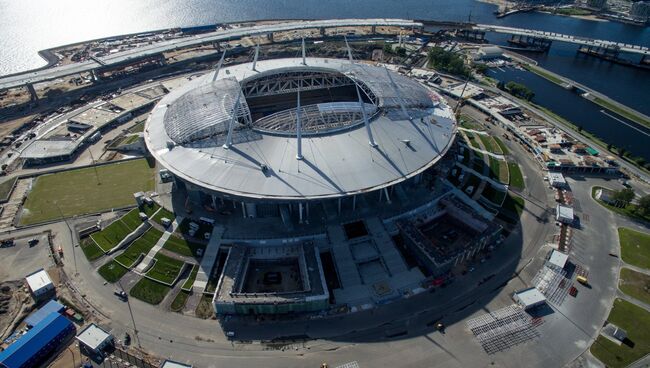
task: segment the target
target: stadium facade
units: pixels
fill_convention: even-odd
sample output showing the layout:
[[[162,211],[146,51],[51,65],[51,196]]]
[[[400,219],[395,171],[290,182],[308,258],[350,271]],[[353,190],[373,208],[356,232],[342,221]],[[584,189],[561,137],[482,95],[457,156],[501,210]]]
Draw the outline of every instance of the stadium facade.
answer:
[[[338,213],[356,210],[358,196],[395,204],[394,191],[396,186],[422,186],[423,177],[442,159],[453,144],[457,126],[452,110],[439,95],[417,81],[383,66],[341,59],[303,57],[257,61],[220,68],[173,90],[158,103],[151,113],[145,127],[144,139],[148,149],[155,159],[174,176],[177,190],[182,190],[194,201],[214,208],[231,205],[241,211],[245,223],[253,226],[257,218],[281,218],[283,222],[304,223],[316,206],[338,208]],[[217,313],[273,313],[315,311],[327,308],[328,291],[319,250],[332,245],[334,234],[324,234],[319,241],[278,247],[235,244],[230,250],[218,283],[214,301]],[[376,235],[388,244],[383,226],[378,224],[376,233],[367,235],[361,242],[341,236],[341,242],[350,241],[352,246],[382,249],[371,238]],[[403,280],[417,279],[413,273],[404,269]],[[250,269],[269,270],[264,277],[251,273]],[[375,290],[391,290],[388,284],[379,287],[374,283]]]

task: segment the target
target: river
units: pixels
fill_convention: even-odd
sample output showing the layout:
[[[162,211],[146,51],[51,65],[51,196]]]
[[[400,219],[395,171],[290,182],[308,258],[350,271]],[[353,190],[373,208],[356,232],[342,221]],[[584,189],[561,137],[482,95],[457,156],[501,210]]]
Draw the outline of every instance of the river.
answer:
[[[539,13],[523,13],[500,19],[494,17],[495,6],[471,0],[330,0],[326,1],[314,0],[142,0],[138,1],[124,0],[62,0],[52,1],[30,0],[0,0],[0,76],[42,66],[46,63],[36,54],[39,50],[86,40],[123,34],[185,26],[193,26],[245,20],[301,18],[305,19],[382,17],[476,22],[550,31],[641,45],[650,46],[650,28],[611,22],[592,21]],[[526,55],[538,61],[541,66],[586,85],[650,116],[650,71],[618,65],[577,54],[575,45],[555,42],[548,53]],[[488,40],[498,44],[505,44],[507,35],[488,34]],[[601,136],[607,140],[611,134],[603,130]],[[538,98],[542,98],[542,92],[537,90]],[[612,132],[611,137],[617,136],[620,132]],[[631,140],[640,138],[630,134]],[[634,149],[636,154],[642,154],[640,150]],[[582,124],[586,128],[592,125]]]

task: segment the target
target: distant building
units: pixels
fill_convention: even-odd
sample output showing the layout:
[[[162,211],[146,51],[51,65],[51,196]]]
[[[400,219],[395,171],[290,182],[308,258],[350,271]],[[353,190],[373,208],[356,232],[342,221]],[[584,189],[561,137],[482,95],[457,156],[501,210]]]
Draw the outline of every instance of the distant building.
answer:
[[[646,22],[650,21],[650,1],[637,1],[632,4],[630,11],[630,17],[636,20]]]
[[[587,0],[587,4],[586,2],[587,7],[597,10],[605,10],[603,9],[607,8],[607,0]]]
[[[165,360],[161,365],[160,368],[192,368],[192,365],[185,364],[169,360]]]
[[[562,173],[556,172],[549,172],[548,174],[549,184],[554,187],[557,188],[565,188],[568,186],[566,181]]]
[[[488,60],[497,59],[503,57],[503,51],[500,47],[496,46],[486,46],[480,48],[477,54],[477,59],[482,60]]]
[[[514,293],[513,298],[517,303],[526,310],[545,304],[546,300],[545,296],[535,287],[531,287]]]
[[[615,192],[611,190],[605,188],[601,188],[596,190],[595,197],[598,200],[600,200],[610,205],[617,207],[622,207],[626,204],[625,203],[619,200],[615,199]]]
[[[52,313],[29,330],[16,341],[0,353],[0,365],[4,368],[29,368],[39,366],[49,358],[53,356],[53,352],[63,345],[70,336],[74,334],[75,328],[73,324],[65,317],[58,313]]]
[[[557,250],[553,250],[550,255],[549,260],[548,259],[549,264],[560,269],[564,268],[568,259],[568,255]]]
[[[53,295],[55,290],[54,285],[52,281],[47,273],[44,269],[40,269],[26,276],[26,280],[31,294],[35,301],[38,301],[46,299],[49,296]]]

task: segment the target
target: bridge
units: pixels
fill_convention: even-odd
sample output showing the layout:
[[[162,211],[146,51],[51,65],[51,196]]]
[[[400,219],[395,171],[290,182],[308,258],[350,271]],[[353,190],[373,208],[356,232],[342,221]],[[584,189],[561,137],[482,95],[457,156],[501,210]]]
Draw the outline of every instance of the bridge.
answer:
[[[295,21],[246,27],[239,27],[196,35],[173,40],[163,41],[149,45],[116,53],[102,57],[94,57],[82,62],[0,77],[0,91],[12,88],[26,86],[30,89],[33,84],[52,80],[75,74],[87,72],[93,72],[98,69],[114,67],[148,58],[156,57],[165,52],[202,45],[237,39],[248,36],[263,35],[271,35],[275,32],[281,32],[305,29],[320,29],[322,35],[327,28],[372,26],[373,27],[385,27],[422,28],[423,24],[412,20],[396,19],[333,19],[327,20]]]
[[[598,48],[606,50],[615,50],[618,52],[624,52],[641,55],[644,57],[650,56],[650,48],[642,46],[620,43],[604,40],[594,39],[551,32],[525,29],[501,26],[480,24],[476,24],[471,28],[476,31],[489,32],[508,34],[521,37],[526,37],[532,40],[558,41],[571,43],[592,48]]]

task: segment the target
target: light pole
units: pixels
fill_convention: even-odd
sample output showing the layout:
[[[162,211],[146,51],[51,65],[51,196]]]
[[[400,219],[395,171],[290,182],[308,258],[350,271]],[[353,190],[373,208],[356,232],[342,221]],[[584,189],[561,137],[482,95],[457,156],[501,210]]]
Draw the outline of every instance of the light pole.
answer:
[[[133,312],[130,305],[130,301],[128,296],[126,296],[125,300],[126,300],[129,311],[132,321],[134,329],[134,332],[139,349],[140,348],[142,348],[140,343],[137,326],[136,325]],[[120,285],[120,290],[125,293],[124,289],[121,283],[121,280],[117,280],[119,287]]]
[[[101,185],[101,183],[99,179],[98,173],[96,165],[96,162],[92,153],[92,147],[88,147],[88,150],[91,157],[92,162],[92,166],[94,170],[97,182],[97,185]]]
[[[74,232],[67,219],[64,215],[57,202],[55,202],[57,201],[53,202],[59,213],[69,230],[72,248],[73,258],[75,270],[75,276],[78,275],[75,247],[74,236]]]

